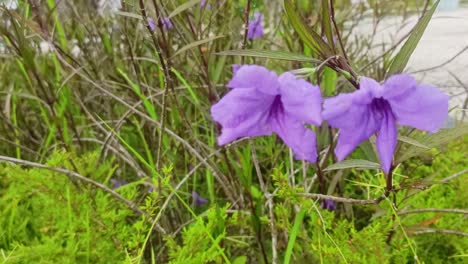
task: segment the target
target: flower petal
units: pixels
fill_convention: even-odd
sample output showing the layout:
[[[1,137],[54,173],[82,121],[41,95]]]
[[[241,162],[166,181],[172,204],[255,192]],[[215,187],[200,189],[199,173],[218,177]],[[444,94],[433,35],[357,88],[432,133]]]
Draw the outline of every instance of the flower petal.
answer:
[[[343,94],[333,98],[325,100],[323,116],[332,127],[340,129],[337,145],[335,148],[335,154],[340,162],[342,160],[347,156],[363,141],[367,139],[376,132],[380,124],[379,116],[374,114],[368,105],[352,104],[353,94]]]
[[[268,121],[270,107],[274,99],[274,96],[264,94],[256,90],[246,89],[233,89],[216,104],[212,106],[211,111],[214,120],[222,125],[222,133],[218,139],[218,144],[223,145],[231,142],[236,139],[249,136],[251,137],[256,136],[271,135],[272,131]]]
[[[419,85],[408,89],[408,91],[403,94],[388,99],[398,124],[405,125],[430,132],[436,132],[442,125],[448,114],[448,106],[449,96],[442,92],[434,86],[426,85]]]
[[[235,71],[232,79],[228,85],[231,88],[243,88],[256,89],[270,95],[275,95],[279,94],[279,86],[278,77],[276,73],[265,68],[257,65],[243,65]]]
[[[396,97],[401,96],[407,92],[413,89],[417,86],[417,84],[416,80],[412,76],[405,74],[398,74],[390,77],[385,81],[384,86],[384,93],[383,97],[388,100]]]
[[[312,163],[315,163],[317,159],[316,140],[316,136],[314,132],[310,129],[306,128],[302,123],[298,121],[293,117],[283,112],[278,112],[271,117],[270,123],[273,130],[284,142],[286,144],[291,148],[295,155],[295,158],[299,160],[306,160]]]
[[[385,110],[381,124],[380,129],[378,133],[376,143],[379,156],[381,163],[382,170],[387,174],[390,170],[397,141],[397,136],[398,134],[394,117],[389,108],[388,110]]]
[[[371,78],[366,77],[362,77],[360,81],[360,90],[354,92],[354,99],[355,103],[364,104],[372,103],[371,102],[374,98],[378,98],[382,97],[383,93],[383,88],[378,82]]]
[[[281,101],[287,114],[302,122],[319,126],[322,122],[321,111],[322,99],[320,89],[304,80],[298,79],[291,73],[285,73],[280,76],[278,80],[280,84]]]

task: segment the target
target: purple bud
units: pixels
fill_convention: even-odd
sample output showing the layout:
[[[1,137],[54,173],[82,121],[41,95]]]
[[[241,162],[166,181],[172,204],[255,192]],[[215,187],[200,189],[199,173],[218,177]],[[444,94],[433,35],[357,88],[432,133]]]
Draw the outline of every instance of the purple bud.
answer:
[[[192,191],[192,196],[193,202],[195,206],[201,206],[209,202],[208,201],[208,200],[204,198],[200,197],[198,193],[194,191]]]
[[[152,18],[148,18],[148,22],[147,20],[149,26],[152,31],[155,31],[156,27],[156,26],[153,19]]]
[[[263,16],[261,13],[257,12],[255,12],[254,15],[254,19],[249,22],[248,27],[248,39],[252,40],[255,39],[262,37],[264,34],[263,28],[263,24],[262,19],[263,21]]]
[[[127,184],[128,184],[128,182],[124,180],[111,179],[109,180],[112,184],[112,189],[116,189]]]
[[[326,209],[330,211],[334,211],[335,209],[335,205],[334,201],[330,200],[326,200],[326,199],[321,201],[321,205],[322,209]]]
[[[161,22],[163,26],[163,30],[168,30],[173,28],[173,25],[171,21],[168,17],[163,17],[165,18],[160,18],[160,22]]]
[[[207,5],[208,0],[202,0],[200,3],[200,8],[205,8],[205,5],[207,9],[211,9],[212,7],[212,5],[210,4]]]

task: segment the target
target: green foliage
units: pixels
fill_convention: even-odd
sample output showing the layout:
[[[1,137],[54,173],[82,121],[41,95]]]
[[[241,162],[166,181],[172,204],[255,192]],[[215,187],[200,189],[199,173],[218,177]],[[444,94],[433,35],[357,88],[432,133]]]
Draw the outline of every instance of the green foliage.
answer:
[[[420,233],[424,231],[468,231],[465,214],[441,212],[404,213],[416,209],[467,209],[466,173],[450,178],[467,168],[466,157],[468,142],[465,124],[433,134],[402,131],[395,160],[398,165],[394,177],[395,193],[378,204],[366,205],[336,202],[333,212],[322,209],[319,201],[300,194],[320,192],[316,165],[294,161],[292,154],[275,136],[241,140],[222,148],[215,146],[219,129],[210,116],[210,106],[228,91],[225,86],[232,75],[231,64],[252,63],[264,65],[278,72],[290,70],[313,83],[320,83],[324,97],[351,89],[354,70],[366,76],[382,78],[386,72],[402,70],[429,20],[430,12],[424,17],[400,54],[384,53],[381,60],[368,66],[375,58],[369,51],[372,40],[347,38],[344,24],[367,11],[363,5],[351,11],[348,0],[335,1],[336,27],[330,17],[329,1],[283,1],[251,1],[251,13],[259,11],[265,15],[266,35],[260,39],[243,43],[245,1],[208,1],[212,8],[199,8],[199,1],[167,0],[158,11],[153,5],[162,1],[145,1],[147,16],[154,19],[161,15],[171,18],[174,30],[148,32],[138,1],[125,1],[125,10],[112,16],[100,15],[82,1],[47,1],[36,9],[23,0],[18,11],[1,12],[0,20],[1,47],[7,50],[0,58],[0,122],[0,217],[0,263],[253,263],[272,262],[275,248],[278,263],[464,263],[468,244],[467,238],[451,233]],[[355,199],[374,199],[384,194],[385,178],[380,171],[374,143],[370,138],[347,161],[336,163],[331,153],[324,156],[322,171],[326,194]],[[369,1],[375,19],[389,14],[419,11],[418,1]],[[325,125],[316,130],[320,152],[324,154],[337,134]],[[89,185],[72,176],[41,168],[37,164],[74,171],[97,184]],[[110,178],[128,182],[111,192],[94,186],[102,183],[112,189]],[[196,192],[209,202],[198,207],[191,193]],[[18,159],[15,164],[4,161],[9,157],[35,162],[33,167]],[[337,33],[341,33],[343,45],[335,40]],[[339,66],[350,66],[345,70],[335,68]],[[328,59],[335,64],[326,66]]]
[[[118,263],[125,259],[125,252],[131,252],[138,248],[142,241],[138,237],[141,224],[131,210],[120,204],[106,193],[100,190],[93,189],[62,174],[39,169],[24,169],[18,166],[2,164],[0,168],[0,247],[6,256],[3,260],[7,263]],[[96,180],[105,181],[115,169],[111,163],[102,163],[96,168],[98,157],[97,153],[92,153],[78,158],[66,153],[55,153],[47,162],[47,166],[69,167],[71,159],[78,165],[81,172]],[[137,188],[128,186],[122,192],[129,198],[135,198]]]

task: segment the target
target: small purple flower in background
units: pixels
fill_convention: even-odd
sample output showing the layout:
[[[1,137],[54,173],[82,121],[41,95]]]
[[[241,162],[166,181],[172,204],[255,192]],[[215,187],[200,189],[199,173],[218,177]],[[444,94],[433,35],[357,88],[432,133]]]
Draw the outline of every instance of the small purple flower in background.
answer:
[[[156,30],[156,26],[153,19],[152,18],[148,18],[148,22],[147,20],[149,26],[151,30],[151,31],[155,31]]]
[[[326,200],[321,200],[321,205],[322,209],[326,209],[330,211],[334,211],[335,209],[335,205],[334,201],[325,199]]]
[[[448,96],[432,85],[418,85],[415,79],[408,75],[400,74],[392,76],[381,85],[374,80],[366,77],[361,78],[360,89],[352,93],[344,94],[325,100],[323,116],[332,127],[340,129],[340,133],[335,153],[339,161],[343,160],[349,154],[364,140],[377,133],[377,148],[381,163],[382,170],[387,174],[390,170],[397,141],[397,129],[396,124],[409,126],[429,132],[436,132],[442,125],[448,114]]]
[[[116,189],[127,184],[128,184],[128,182],[124,180],[111,179],[109,180],[112,184],[112,189]]]
[[[297,159],[306,160],[310,162],[315,162],[317,158],[315,133],[311,129],[305,128],[304,124],[320,125],[322,121],[321,112],[321,104],[322,100],[319,88],[301,79],[297,79],[294,75],[288,72],[284,73],[279,76],[274,72],[258,65],[242,65],[235,73],[228,86],[233,89],[216,104],[212,106],[211,113],[215,121],[221,124],[222,132],[218,139],[218,145],[224,145],[242,137],[253,137],[271,135],[274,131],[293,151]]]
[[[209,202],[208,201],[208,200],[204,198],[200,197],[198,193],[194,191],[192,191],[192,199],[195,206],[201,206]]]
[[[168,30],[173,28],[173,25],[170,19],[166,17],[162,17],[164,18],[160,18],[160,22],[161,22],[163,26],[163,30]]]
[[[207,5],[208,0],[201,0],[200,4],[200,8],[205,8],[205,5],[207,9],[211,9],[212,7],[212,5],[210,4]]]
[[[247,35],[248,39],[252,40],[255,39],[262,37],[264,34],[263,28],[263,24],[262,19],[263,21],[263,16],[261,13],[257,12],[255,12],[254,15],[254,19],[251,21],[249,21],[248,28],[248,33]]]

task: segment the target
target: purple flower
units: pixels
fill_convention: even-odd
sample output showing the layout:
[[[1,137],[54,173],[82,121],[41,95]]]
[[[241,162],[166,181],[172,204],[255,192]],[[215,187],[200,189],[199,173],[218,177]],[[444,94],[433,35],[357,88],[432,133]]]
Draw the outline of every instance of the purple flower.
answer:
[[[194,191],[192,191],[192,196],[193,202],[195,206],[201,206],[209,202],[208,201],[208,200],[204,198],[200,197],[198,193]]]
[[[127,184],[128,184],[128,182],[124,180],[111,179],[109,180],[112,184],[112,189],[116,189]]]
[[[330,211],[334,211],[335,209],[335,205],[334,201],[325,199],[326,200],[321,200],[321,205],[322,209],[326,209]]]
[[[156,26],[153,19],[152,18],[148,18],[148,22],[147,20],[149,26],[152,31],[155,31],[156,30]]]
[[[206,5],[207,9],[211,9],[212,7],[212,5],[210,4],[207,5],[208,0],[201,0],[200,4],[200,8],[205,8]]]
[[[160,18],[160,22],[161,22],[163,26],[162,25],[163,30],[168,30],[173,28],[173,25],[171,21],[168,17],[162,17],[164,18]]]
[[[232,67],[233,74],[234,74],[243,66],[240,64],[233,64]]]
[[[248,33],[247,35],[248,39],[252,40],[255,39],[262,37],[264,35],[263,28],[263,21],[262,23],[263,16],[261,13],[257,12],[254,13],[254,19],[248,23]]]
[[[321,112],[321,104],[322,100],[319,88],[301,79],[297,79],[293,74],[286,72],[279,76],[275,73],[263,67],[255,65],[242,65],[235,73],[228,86],[233,89],[216,104],[212,106],[211,113],[215,121],[221,124],[222,132],[218,139],[218,145],[224,145],[242,137],[253,137],[270,135],[274,132],[293,150],[297,159],[302,159],[311,162],[315,162],[317,157],[315,132],[303,126],[306,124],[320,125],[322,121]]]
[[[383,171],[387,174],[391,167],[393,156],[397,142],[397,129],[396,124],[409,126],[429,132],[436,132],[442,125],[448,113],[448,96],[435,87],[428,85],[418,85],[415,79],[409,75],[402,74],[391,76],[382,86],[374,80],[366,77],[361,78],[360,89],[352,93],[344,94],[325,100],[323,116],[332,127],[340,129],[340,133],[335,153],[339,161],[343,160],[349,154],[364,140],[377,133],[377,148]]]

